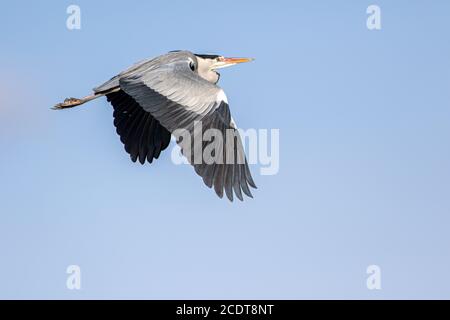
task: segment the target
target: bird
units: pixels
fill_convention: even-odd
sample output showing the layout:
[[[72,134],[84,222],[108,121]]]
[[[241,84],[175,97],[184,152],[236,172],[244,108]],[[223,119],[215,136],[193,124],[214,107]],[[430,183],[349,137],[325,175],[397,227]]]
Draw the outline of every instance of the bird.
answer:
[[[177,50],[155,57],[140,61],[93,89],[93,93],[83,98],[68,98],[51,109],[60,110],[75,107],[104,96],[113,108],[114,125],[124,147],[133,162],[151,163],[160,156],[161,152],[167,148],[173,134],[183,154],[207,187],[213,188],[218,197],[223,198],[224,193],[231,203],[235,196],[243,202],[243,194],[253,199],[251,188],[258,189],[251,174],[237,126],[231,115],[227,97],[222,89],[217,84],[220,78],[219,69],[255,60],[251,58],[227,58],[221,55],[207,54],[196,54],[186,50]],[[214,135],[214,139],[204,140],[201,134],[209,129],[222,134],[222,141]],[[209,156],[204,156],[206,150],[213,150]],[[195,143],[196,139],[200,139],[201,143]]]

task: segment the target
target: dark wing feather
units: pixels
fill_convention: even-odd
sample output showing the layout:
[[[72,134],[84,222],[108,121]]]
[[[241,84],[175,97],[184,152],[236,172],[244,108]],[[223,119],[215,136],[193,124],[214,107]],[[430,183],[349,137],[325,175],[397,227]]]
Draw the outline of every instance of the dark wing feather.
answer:
[[[126,151],[130,154],[131,160],[135,163],[138,159],[141,164],[144,164],[146,159],[151,163],[155,157],[156,160],[162,151],[167,148],[170,142],[171,135],[169,131],[162,126],[150,113],[141,108],[135,100],[123,91],[119,91],[108,94],[107,99],[112,105],[114,109],[113,115],[114,119],[114,124]]]
[[[223,138],[222,144],[218,143],[214,149],[222,149],[221,162],[207,163],[203,157],[201,163],[195,163],[195,154],[191,154],[188,158],[198,174],[203,178],[205,184],[209,187],[213,187],[217,195],[222,198],[224,193],[230,201],[233,201],[233,190],[238,199],[243,200],[241,189],[247,196],[252,197],[249,186],[256,189],[256,186],[251,176],[240,136],[232,121],[228,104],[222,101],[219,107],[213,112],[205,117],[197,124],[202,126],[202,133],[209,129],[215,129],[219,131]],[[206,147],[218,142],[213,139],[202,143],[202,154]],[[191,150],[195,150],[192,141]],[[183,142],[180,143],[183,149]]]

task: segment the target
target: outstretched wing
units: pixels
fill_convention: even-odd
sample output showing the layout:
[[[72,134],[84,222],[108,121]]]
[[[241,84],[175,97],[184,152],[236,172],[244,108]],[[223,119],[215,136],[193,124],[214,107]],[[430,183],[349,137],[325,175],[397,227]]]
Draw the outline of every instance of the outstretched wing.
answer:
[[[141,108],[135,100],[123,91],[120,90],[106,95],[108,100],[112,105],[114,109],[113,115],[114,119],[114,124],[126,151],[130,154],[131,160],[135,163],[138,159],[141,164],[144,164],[146,160],[150,163],[159,157],[161,151],[167,148],[170,142],[171,136],[170,132],[165,128],[148,112]]]
[[[242,200],[242,191],[247,195],[252,197],[249,186],[256,188],[250,172],[238,131],[231,117],[225,94],[221,88],[205,80],[189,68],[189,63],[179,63],[179,56],[176,63],[171,63],[169,54],[164,63],[155,63],[151,61],[142,65],[123,75],[118,80],[120,88],[131,97],[146,111],[159,121],[162,126],[172,133],[176,133],[180,129],[185,129],[190,135],[192,141],[202,141],[200,150],[194,150],[187,155],[188,159],[208,187],[214,186],[215,191],[219,197],[223,197],[224,190],[229,199],[233,201],[233,189],[235,195]],[[200,125],[203,133],[208,129],[215,129],[222,133],[223,142],[219,143],[214,139],[204,142],[195,129],[194,124]],[[222,151],[222,160],[211,163],[203,158],[203,152],[213,144]],[[186,156],[186,144],[178,141]],[[194,161],[199,152],[201,152],[200,161]],[[231,155],[232,161],[228,161],[227,155]],[[185,59],[189,59],[188,54]]]

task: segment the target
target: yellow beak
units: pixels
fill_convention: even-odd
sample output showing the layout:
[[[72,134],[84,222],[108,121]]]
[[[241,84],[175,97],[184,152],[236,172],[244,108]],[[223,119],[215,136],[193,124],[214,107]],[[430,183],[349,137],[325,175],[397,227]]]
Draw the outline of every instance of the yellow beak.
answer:
[[[219,69],[223,68],[242,63],[249,62],[255,60],[252,58],[231,58],[219,57],[217,62],[215,63],[211,66],[211,70]]]

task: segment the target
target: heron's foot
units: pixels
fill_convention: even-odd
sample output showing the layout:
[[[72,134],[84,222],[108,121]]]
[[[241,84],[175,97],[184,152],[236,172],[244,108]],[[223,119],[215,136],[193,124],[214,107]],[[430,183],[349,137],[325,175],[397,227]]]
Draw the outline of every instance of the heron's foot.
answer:
[[[83,103],[84,101],[81,99],[70,97],[72,98],[66,98],[64,101],[64,102],[57,104],[53,107],[51,108],[54,110],[59,110],[63,109],[70,108],[77,106]]]

